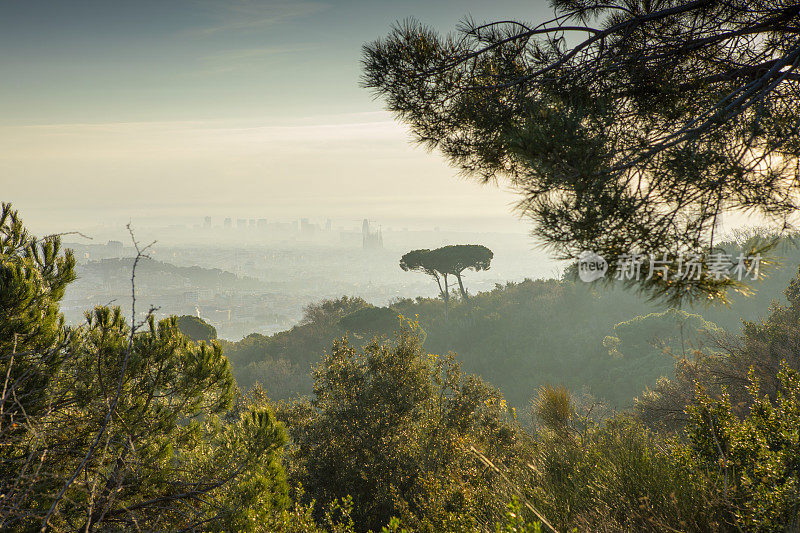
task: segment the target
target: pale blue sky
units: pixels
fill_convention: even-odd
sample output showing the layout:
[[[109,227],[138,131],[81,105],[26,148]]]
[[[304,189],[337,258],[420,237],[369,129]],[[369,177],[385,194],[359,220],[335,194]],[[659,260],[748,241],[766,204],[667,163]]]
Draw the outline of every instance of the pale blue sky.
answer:
[[[417,217],[507,221],[510,229],[523,231],[527,228],[509,212],[514,195],[458,180],[437,154],[430,155],[409,144],[407,134],[359,84],[361,44],[387,33],[391,23],[409,16],[447,31],[468,14],[479,20],[517,18],[536,22],[551,14],[545,1],[299,1],[293,2],[205,0],[73,1],[5,0],[0,9],[0,199],[15,202],[34,229],[49,231],[72,229],[100,221],[143,218],[190,222],[205,214],[271,218],[297,216],[364,217],[398,220]]]

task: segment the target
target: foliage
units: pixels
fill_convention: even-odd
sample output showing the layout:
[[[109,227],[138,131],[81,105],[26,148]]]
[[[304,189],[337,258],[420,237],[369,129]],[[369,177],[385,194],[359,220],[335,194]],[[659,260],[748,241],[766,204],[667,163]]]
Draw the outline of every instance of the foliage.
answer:
[[[550,432],[539,433],[536,443],[537,458],[533,465],[537,471],[531,489],[532,501],[559,530],[598,531],[725,531],[720,522],[724,514],[705,497],[708,492],[702,479],[684,467],[680,457],[673,451],[680,446],[664,441],[663,437],[652,433],[632,419],[620,416],[578,433]]]
[[[638,395],[644,386],[652,387],[657,386],[657,382],[661,377],[672,378],[676,367],[687,361],[693,361],[711,354],[715,348],[717,340],[724,332],[714,324],[705,320],[702,316],[673,308],[666,311],[646,314],[620,323],[614,326],[614,335],[603,338],[603,344],[608,350],[610,356],[615,359],[615,371],[621,373],[615,380],[621,394],[631,398]],[[625,378],[633,375],[644,378],[634,381]]]
[[[686,410],[682,432],[654,432],[643,408],[661,389],[649,392],[634,416],[622,413],[599,421],[583,399],[563,386],[540,386],[532,404],[541,426],[526,434],[501,393],[476,376],[463,373],[455,355],[436,356],[424,349],[420,324],[396,319],[403,309],[417,310],[427,323],[429,344],[463,345],[492,356],[486,368],[501,366],[503,353],[514,347],[512,338],[563,355],[593,346],[601,364],[591,369],[580,355],[569,362],[602,382],[602,364],[621,372],[650,349],[670,348],[686,329],[714,330],[713,324],[681,310],[639,314],[634,320],[620,320],[637,302],[629,296],[555,280],[511,284],[457,303],[447,325],[441,320],[441,300],[397,301],[389,308],[374,308],[359,299],[344,298],[311,306],[304,324],[275,337],[249,337],[239,352],[256,358],[265,344],[281,357],[250,362],[274,373],[274,384],[301,374],[290,347],[311,351],[325,337],[352,327],[372,336],[360,344],[337,340],[313,371],[313,396],[275,405],[265,389],[256,383],[243,394],[235,386],[228,362],[217,341],[195,343],[180,332],[177,318],[128,324],[118,308],[99,307],[87,313],[84,325],[65,327],[57,305],[72,274],[71,253],[59,254],[57,236],[40,241],[29,236],[9,206],[0,229],[3,238],[0,259],[0,360],[5,374],[0,408],[0,526],[4,531],[147,530],[265,531],[287,533],[424,532],[655,531],[781,531],[798,529],[800,492],[800,380],[796,351],[800,318],[800,274],[787,285],[788,306],[773,305],[765,321],[745,322],[740,340],[722,336],[713,349],[695,350],[695,359],[681,357],[676,379],[668,382],[681,401],[670,408]],[[598,339],[615,324],[617,359],[607,357]],[[582,311],[585,345],[574,322]],[[571,336],[551,338],[559,326],[570,330]],[[531,391],[536,381],[525,374],[519,378]],[[505,370],[518,368],[524,358],[510,359]],[[392,342],[384,337],[399,326]]]
[[[512,466],[521,448],[523,436],[500,394],[476,378],[462,376],[453,359],[429,355],[422,351],[417,326],[412,323],[399,332],[394,344],[377,340],[370,342],[360,353],[345,340],[335,342],[331,352],[314,371],[314,396],[310,403],[301,401],[287,406],[281,416],[287,422],[292,439],[293,479],[305,488],[307,497],[323,505],[349,495],[353,500],[353,516],[357,530],[378,529],[395,517],[415,531],[448,531],[458,527],[470,530],[481,524],[491,525],[503,514],[495,498],[503,492],[493,488],[492,474],[485,472],[469,449],[473,445],[503,465]]]
[[[508,505],[504,522],[496,524],[495,533],[541,533],[542,530],[540,522],[527,522],[523,516],[522,507],[516,497]]]
[[[448,245],[432,251],[431,253],[434,257],[434,261],[439,264],[441,271],[455,276],[459,284],[460,293],[465,300],[469,299],[468,293],[464,287],[462,277],[463,271],[469,269],[476,271],[489,270],[494,253],[485,246],[479,245]]]
[[[241,387],[249,389],[255,386],[265,386],[269,391],[270,397],[279,400],[291,399],[311,391],[313,383],[310,374],[310,366],[301,366],[286,359],[267,359],[253,362],[237,371],[237,382]]]
[[[754,211],[777,222],[778,229],[797,208],[797,167],[800,154],[800,117],[798,113],[800,7],[793,1],[760,0],[751,2],[616,0],[601,3],[565,0],[553,0],[555,17],[534,26],[514,20],[480,24],[466,19],[454,35],[444,36],[412,20],[395,25],[387,37],[368,44],[363,49],[364,85],[385,99],[387,107],[409,126],[417,142],[440,150],[454,166],[486,183],[503,178],[520,194],[519,210],[534,221],[534,234],[560,257],[576,259],[583,250],[595,250],[613,264],[626,253],[703,253],[714,247],[720,214]],[[668,275],[629,281],[632,285],[676,303],[685,298],[723,298],[736,281],[703,274],[697,280],[678,276],[674,268]]]
[[[532,402],[533,412],[534,416],[548,429],[556,431],[562,431],[573,416],[573,409],[569,391],[562,385],[555,387],[548,385],[544,385],[538,389],[538,393]]]
[[[262,515],[285,507],[287,490],[279,455],[287,437],[269,410],[247,410],[234,415],[230,412],[235,386],[228,362],[218,345],[195,344],[179,333],[175,317],[156,323],[150,314],[144,324],[128,325],[118,308],[99,307],[87,313],[85,325],[65,327],[57,306],[67,282],[74,278],[72,254],[58,255],[58,237],[51,237],[41,243],[26,233],[15,211],[3,204],[0,303],[0,361],[4,377],[0,407],[0,527],[4,530],[151,529],[177,529],[189,527],[248,530]]]
[[[335,324],[343,317],[362,308],[367,307],[369,304],[360,297],[353,297],[344,296],[335,300],[325,300],[321,302],[309,304],[304,311],[304,315],[300,322],[300,325],[306,325],[325,326]]]
[[[615,337],[608,337],[603,341],[614,347],[610,349],[610,355],[620,357],[640,356],[654,349],[664,351],[676,356],[686,358],[691,350],[697,349],[702,345],[703,335],[712,335],[720,331],[715,325],[703,319],[700,315],[673,308],[666,311],[637,317],[614,326]]]
[[[401,257],[400,262],[400,268],[405,271],[415,271],[422,272],[434,278],[438,286],[440,295],[445,304],[444,309],[446,319],[449,307],[450,291],[448,281],[449,271],[443,270],[437,259],[435,252],[427,249],[419,249],[408,252]]]
[[[483,245],[451,245],[432,250],[424,249],[413,250],[403,255],[400,260],[400,268],[405,271],[418,271],[429,275],[435,279],[441,296],[445,303],[445,319],[447,315],[450,295],[448,276],[453,275],[457,279],[463,300],[470,298],[463,284],[462,274],[464,270],[469,269],[477,271],[489,269],[494,253]]]
[[[390,308],[369,306],[358,310],[343,317],[339,322],[339,327],[344,330],[365,337],[384,334],[398,328],[400,324],[398,313]]]
[[[58,352],[69,339],[59,309],[59,303],[68,284],[75,279],[75,260],[71,250],[66,250],[62,255],[60,238],[56,236],[39,240],[29,234],[17,212],[9,203],[3,203],[0,207],[0,375],[4,380],[0,424],[7,430],[10,418],[26,412],[33,415],[46,408],[38,391],[48,388],[63,361]]]
[[[254,333],[235,343],[223,341],[220,343],[231,361],[237,374],[237,379],[240,386],[247,388],[258,382],[268,387],[273,399],[288,399],[299,393],[311,393],[311,382],[309,375],[311,367],[330,344],[332,339],[342,336],[346,332],[340,328],[340,322],[344,317],[369,306],[367,302],[360,298],[344,296],[334,300],[328,300],[308,305],[300,323],[289,330],[266,336]]]
[[[391,336],[398,324],[388,314],[417,317],[426,334],[426,349],[435,353],[457,352],[465,371],[478,374],[500,388],[511,405],[524,410],[537,387],[547,383],[561,383],[575,392],[585,389],[599,400],[617,408],[629,407],[646,386],[656,390],[660,376],[671,380],[686,367],[693,366],[697,348],[707,355],[718,350],[711,340],[688,330],[709,328],[692,315],[731,332],[740,329],[741,319],[755,321],[790,282],[800,261],[800,250],[788,239],[774,249],[784,267],[774,269],[768,278],[753,283],[754,296],[735,296],[730,308],[722,306],[668,311],[647,302],[628,291],[567,280],[528,280],[497,285],[494,290],[472,295],[469,301],[451,300],[448,321],[443,320],[443,300],[429,298],[401,299],[390,304],[387,311],[368,310],[364,302],[364,321],[344,318],[345,309],[335,312],[336,317],[323,317],[270,336],[254,334],[236,343],[220,342],[232,363],[239,385],[246,388],[259,380],[276,400],[313,392],[309,370],[334,339],[349,333],[351,343],[359,347],[376,335]],[[631,323],[631,336],[622,333],[621,356],[610,357],[602,342],[606,336],[615,336],[614,327],[638,317],[649,317]],[[724,245],[729,254],[753,244],[750,235]],[[657,347],[650,345],[651,334],[662,338]],[[684,400],[677,406],[676,417],[683,418]],[[680,341],[681,323],[684,331],[684,351]],[[344,303],[327,305],[333,309]],[[636,350],[628,341],[637,343]],[[743,374],[746,382],[747,364]]]
[[[690,420],[687,431],[699,469],[704,469],[715,480],[717,489],[722,491],[739,524],[747,531],[775,531],[796,530],[800,523],[800,484],[798,427],[800,427],[800,376],[797,371],[784,366],[777,375],[780,385],[775,401],[760,390],[758,381],[752,373],[750,379],[751,407],[747,415],[740,419],[733,410],[730,397],[724,393],[720,399],[713,399],[701,390],[694,404],[689,408]]]
[[[217,338],[217,334],[216,329],[210,324],[198,317],[188,315],[184,315],[177,318],[177,324],[180,332],[196,342],[209,342]]]
[[[750,407],[753,399],[748,391],[749,375],[752,371],[760,383],[761,390],[775,399],[781,384],[777,376],[783,363],[794,369],[800,369],[797,347],[800,343],[800,292],[796,291],[800,283],[800,272],[787,283],[788,287],[784,290],[789,305],[771,304],[768,315],[765,319],[743,322],[741,337],[717,334],[707,350],[695,352],[693,359],[683,359],[676,362],[674,379],[661,379],[654,388],[645,392],[637,401],[637,410],[642,418],[653,425],[661,425],[672,430],[686,422],[687,418],[684,407],[693,401],[698,383],[712,396],[718,396],[725,387],[735,412],[742,416]]]

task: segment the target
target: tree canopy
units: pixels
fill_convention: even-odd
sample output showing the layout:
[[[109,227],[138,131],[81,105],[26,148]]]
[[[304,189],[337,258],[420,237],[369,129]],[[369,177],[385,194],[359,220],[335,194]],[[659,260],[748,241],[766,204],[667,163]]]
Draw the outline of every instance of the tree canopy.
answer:
[[[520,196],[518,208],[534,222],[534,234],[560,258],[575,259],[586,249],[601,253],[610,264],[626,253],[662,254],[699,253],[712,249],[722,215],[745,211],[768,217],[783,227],[798,205],[800,138],[800,4],[793,0],[758,0],[746,2],[655,0],[552,0],[555,17],[536,25],[511,20],[480,24],[467,19],[454,34],[443,36],[415,21],[400,23],[385,37],[363,47],[364,85],[373,89],[411,130],[416,140],[431,149],[438,149],[464,173],[489,183],[504,178]],[[723,297],[736,280],[710,277],[705,270],[699,280],[682,278],[674,271],[631,282],[649,294],[678,301],[686,297]]]
[[[60,252],[58,236],[38,239],[28,235],[15,212],[4,204],[0,221],[0,525],[2,531],[184,530],[336,533],[381,532],[702,531],[784,531],[798,525],[798,470],[800,277],[769,281],[786,285],[787,305],[772,304],[765,320],[745,322],[741,339],[722,336],[701,350],[688,350],[691,331],[717,329],[701,317],[676,310],[659,313],[632,312],[643,303],[627,290],[601,295],[590,286],[567,280],[529,280],[482,293],[453,307],[449,323],[442,320],[440,299],[399,300],[389,308],[372,307],[359,298],[342,298],[308,306],[304,323],[271,338],[253,335],[244,340],[237,362],[251,357],[259,345],[273,358],[262,362],[284,386],[296,370],[315,360],[309,398],[274,405],[260,385],[241,395],[235,386],[219,341],[194,343],[179,331],[177,318],[127,322],[119,308],[96,307],[81,325],[66,326],[58,309],[64,287],[75,276],[70,252]],[[563,385],[597,384],[616,394],[633,382],[650,350],[678,343],[675,378],[663,378],[640,398],[635,412],[612,414],[586,391],[576,394]],[[523,430],[511,401],[479,377],[461,372],[460,359],[487,376],[507,375],[528,392],[537,424],[531,433]],[[324,354],[320,343],[349,330],[380,334],[399,327],[393,343],[376,337],[361,347],[344,338]],[[613,327],[616,358],[605,357],[599,339]],[[431,333],[425,336],[417,323],[396,318],[420,315]],[[434,355],[441,350],[464,349],[474,356]],[[538,352],[545,354],[539,366],[525,366]]]
[[[399,325],[399,317],[397,312],[387,307],[382,307],[368,306],[342,317],[338,324],[340,328],[358,335],[365,336],[374,336],[389,331],[394,331]]]
[[[448,273],[442,268],[437,256],[430,249],[419,249],[408,252],[401,257],[399,265],[402,270],[422,272],[433,277],[437,284],[441,296],[445,303],[445,316],[447,316],[449,300],[449,296]]]
[[[445,302],[445,314],[447,314],[450,295],[448,276],[453,275],[457,279],[462,297],[468,300],[468,294],[463,284],[462,276],[463,270],[470,269],[477,271],[489,269],[493,254],[491,250],[481,245],[450,245],[432,250],[426,249],[413,250],[401,256],[400,267],[405,271],[416,271],[425,273],[433,277],[437,283],[441,296]]]
[[[476,271],[489,270],[491,262],[494,253],[487,247],[480,245],[450,245],[434,250],[433,253],[436,261],[444,272],[454,275],[458,281],[461,294],[464,299],[468,299],[468,294],[463,284],[462,275],[463,271],[469,269]]]
[[[67,327],[58,307],[66,285],[75,278],[73,253],[61,251],[58,236],[39,239],[29,235],[11,204],[3,204],[0,214],[0,444],[0,529],[13,531],[56,530],[169,530],[192,529],[249,530],[270,514],[286,507],[288,490],[279,458],[287,435],[268,408],[236,404],[236,387],[228,361],[217,343],[197,345],[179,333],[176,317],[156,322],[150,313],[144,322],[128,324],[119,308],[99,307],[87,312],[85,324]]]
[[[215,327],[198,317],[190,315],[184,315],[177,318],[177,325],[180,332],[196,342],[204,341],[209,342],[217,338],[217,332]]]

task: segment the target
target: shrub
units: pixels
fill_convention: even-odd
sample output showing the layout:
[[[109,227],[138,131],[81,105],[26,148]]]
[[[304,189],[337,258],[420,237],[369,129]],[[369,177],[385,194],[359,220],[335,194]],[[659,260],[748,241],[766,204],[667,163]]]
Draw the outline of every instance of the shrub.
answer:
[[[715,400],[701,390],[695,403],[689,408],[690,420],[687,431],[699,469],[707,471],[736,517],[739,527],[749,531],[774,531],[797,530],[800,524],[800,440],[797,435],[800,424],[800,374],[784,364],[778,375],[780,386],[775,400],[762,393],[755,375],[751,373],[749,390],[753,404],[745,417],[739,418],[732,408],[729,394]]]
[[[282,416],[288,423],[292,437],[293,479],[307,490],[306,498],[315,500],[320,508],[346,496],[352,496],[354,520],[358,531],[378,530],[394,517],[415,531],[473,530],[492,526],[503,514],[507,495],[498,489],[499,479],[478,460],[469,447],[479,450],[503,465],[512,465],[522,453],[522,435],[513,415],[498,392],[476,378],[462,375],[452,357],[441,357],[424,353],[416,324],[407,324],[397,335],[395,342],[375,340],[359,352],[344,340],[337,343],[314,372],[314,396],[311,402],[296,402],[283,408]]]

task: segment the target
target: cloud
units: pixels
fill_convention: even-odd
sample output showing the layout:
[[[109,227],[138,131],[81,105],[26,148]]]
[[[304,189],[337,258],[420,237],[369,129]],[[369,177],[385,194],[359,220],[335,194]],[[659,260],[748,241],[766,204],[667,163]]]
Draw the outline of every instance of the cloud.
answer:
[[[145,157],[156,160],[191,157],[203,158],[221,154],[235,155],[325,153],[340,155],[364,150],[406,153],[407,134],[404,127],[391,119],[390,114],[383,112],[373,112],[311,117],[270,123],[219,121],[181,121],[56,124],[16,127],[0,127],[0,160],[114,160]]]
[[[454,171],[437,155],[409,146],[407,130],[384,111],[283,119],[235,121],[183,121],[44,124],[35,126],[0,126],[0,186],[6,199],[47,210],[41,212],[41,218],[64,225],[75,214],[61,213],[58,209],[86,210],[96,220],[113,216],[137,217],[148,210],[161,216],[175,216],[178,210],[191,217],[247,204],[262,216],[294,216],[300,213],[329,213],[325,216],[440,217],[469,213],[469,217],[508,217],[509,194],[471,182],[454,182]]]
[[[266,27],[315,14],[327,10],[329,5],[319,2],[306,1],[286,2],[235,0],[227,3],[215,2],[202,4],[209,8],[212,20],[208,26],[197,28],[193,32],[199,35],[211,35],[224,32],[261,29]]]
[[[309,44],[308,45],[278,46],[224,50],[198,58],[203,67],[200,73],[207,74],[212,74],[242,70],[249,70],[261,66],[270,59],[280,55],[317,50],[319,46]]]

